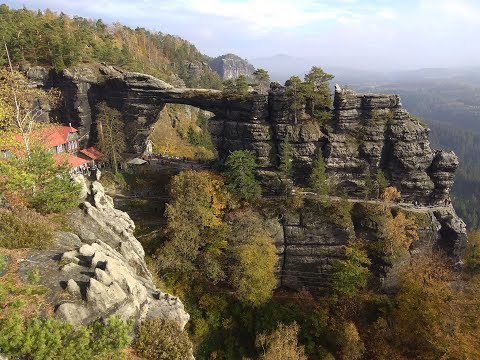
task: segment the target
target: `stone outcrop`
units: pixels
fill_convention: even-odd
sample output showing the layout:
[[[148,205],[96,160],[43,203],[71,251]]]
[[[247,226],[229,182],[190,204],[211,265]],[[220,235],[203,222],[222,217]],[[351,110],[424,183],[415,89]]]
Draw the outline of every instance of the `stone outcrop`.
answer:
[[[55,308],[55,315],[59,318],[77,324],[85,324],[99,318],[115,315],[127,320],[132,319],[139,322],[146,318],[155,317],[173,319],[182,329],[190,318],[179,299],[156,289],[144,260],[144,250],[133,234],[135,225],[127,214],[114,208],[112,199],[107,195],[99,181],[87,182],[82,176],[75,179],[82,184],[85,198],[80,208],[71,215],[71,231],[59,233],[57,237],[57,245],[46,251],[35,251],[29,257],[28,261],[24,262],[22,271],[27,274],[29,269],[35,267],[40,271],[40,282],[52,290],[50,299]]]
[[[245,60],[236,55],[232,54],[225,54],[209,60],[209,64],[212,69],[219,74],[222,79],[226,80],[231,79],[235,79],[242,75],[246,76],[247,78],[251,78],[254,71],[255,71],[255,67]]]
[[[322,126],[303,111],[295,122],[285,98],[285,87],[273,82],[268,95],[252,93],[246,98],[225,98],[219,90],[176,88],[149,75],[123,71],[115,67],[103,65],[96,66],[68,68],[59,74],[50,73],[48,81],[44,71],[38,68],[28,70],[33,83],[60,87],[64,97],[64,122],[70,122],[79,129],[82,141],[91,144],[95,143],[95,127],[96,105],[104,100],[108,105],[121,111],[125,122],[125,131],[130,152],[143,153],[158,115],[166,103],[176,103],[194,106],[213,113],[209,126],[213,141],[222,160],[232,151],[240,149],[253,150],[257,156],[261,174],[266,178],[271,177],[277,165],[280,144],[286,136],[292,144],[294,176],[298,183],[305,184],[311,171],[311,164],[316,153],[320,151],[324,154],[328,174],[336,183],[337,189],[355,197],[363,192],[367,180],[381,170],[390,182],[399,189],[404,200],[426,204],[440,204],[448,200],[458,162],[455,153],[430,149],[429,138],[429,128],[403,110],[399,96],[393,95],[359,94],[336,87],[334,102],[333,119]]]
[[[45,72],[37,68],[30,71],[33,83],[59,87],[64,94],[67,120],[80,129],[84,142],[91,143],[95,138],[95,105],[102,101],[122,112],[130,152],[142,153],[159,113],[167,102],[194,106],[213,113],[209,126],[213,141],[222,160],[233,150],[247,149],[254,151],[258,160],[260,178],[265,181],[279,178],[276,174],[280,146],[285,137],[292,143],[294,178],[298,184],[305,184],[310,174],[312,161],[319,151],[325,158],[327,174],[334,181],[337,192],[348,194],[350,198],[363,198],[367,182],[381,170],[389,182],[400,190],[403,201],[438,206],[429,213],[428,227],[421,230],[422,236],[417,249],[440,247],[448,252],[455,263],[459,263],[466,244],[465,225],[447,205],[458,161],[454,153],[431,149],[428,137],[429,129],[417,119],[408,115],[397,95],[360,94],[335,86],[333,118],[322,125],[301,110],[295,120],[285,96],[285,88],[277,83],[272,83],[268,94],[251,93],[245,98],[224,97],[218,90],[177,88],[146,74],[127,72],[111,66],[102,65],[68,69],[59,74],[50,73],[47,81]],[[82,299],[96,299],[98,292],[111,293],[115,303],[98,303],[99,308],[118,309],[131,296],[124,280],[115,280],[118,287],[109,282],[112,277],[110,269],[98,262],[80,261],[85,258],[83,244],[92,245],[102,258],[113,257],[110,248],[121,256],[136,274],[148,282],[149,276],[143,262],[143,252],[132,236],[129,220],[111,207],[111,200],[99,191],[95,182],[90,189],[83,213],[77,213],[79,224],[92,223],[84,229],[76,228],[81,240],[66,252],[76,266],[85,266],[88,277],[65,279],[65,288],[78,295],[78,290],[73,281],[79,285]],[[284,285],[296,287],[308,284],[306,274],[311,275],[319,285],[327,280],[331,269],[330,259],[342,256],[345,244],[352,235],[352,226],[341,226],[332,219],[324,219],[314,205],[308,204],[284,221],[275,238],[280,258],[281,280]],[[91,228],[96,228],[95,218],[100,220],[108,230],[126,237],[128,241],[112,236],[110,241],[105,241],[103,235],[88,235]],[[148,304],[158,304],[164,294],[156,295],[149,290],[147,294]],[[165,298],[162,306],[149,308],[161,309],[176,301]],[[136,304],[130,307],[134,311],[149,314]],[[86,307],[84,317],[96,311]],[[107,219],[121,219],[112,223]],[[94,241],[102,238],[103,244]]]
[[[351,205],[351,210],[346,213],[340,201],[334,201],[321,203],[316,199],[307,197],[302,205],[295,209],[290,209],[281,221],[282,229],[280,233],[276,232],[275,239],[279,261],[278,277],[280,281],[280,285],[295,289],[308,288],[316,289],[328,287],[333,269],[332,263],[337,259],[343,259],[345,255],[345,248],[351,239],[361,239],[367,242],[379,241],[381,234],[381,225],[378,209],[386,205],[359,201]],[[442,249],[449,255],[453,265],[460,266],[462,257],[467,241],[466,225],[458,218],[453,208],[446,207],[441,209],[402,208],[403,212],[416,221],[418,229],[419,239],[413,243],[403,259],[399,259],[393,264],[388,264],[373,257],[372,268],[377,284],[387,288],[395,285],[394,273],[390,267],[399,268],[409,263],[412,257],[429,254],[435,250]],[[398,205],[387,205],[394,214],[399,210]]]

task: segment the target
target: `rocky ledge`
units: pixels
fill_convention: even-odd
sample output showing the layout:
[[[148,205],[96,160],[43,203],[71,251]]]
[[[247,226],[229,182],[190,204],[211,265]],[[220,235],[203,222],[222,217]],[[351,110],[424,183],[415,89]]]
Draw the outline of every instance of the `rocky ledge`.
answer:
[[[122,112],[127,143],[129,152],[141,154],[145,148],[159,113],[166,103],[178,103],[194,106],[211,112],[215,115],[209,120],[209,128],[221,161],[233,150],[247,149],[255,152],[263,175],[273,177],[278,163],[280,145],[285,138],[289,139],[293,149],[293,163],[295,182],[306,185],[311,169],[312,160],[320,150],[324,154],[328,175],[336,181],[337,191],[355,197],[363,194],[368,180],[381,170],[390,182],[399,189],[404,200],[436,205],[448,202],[449,195],[458,161],[454,153],[431,149],[429,141],[429,128],[403,109],[399,96],[376,94],[359,94],[336,86],[332,119],[323,123],[312,118],[304,111],[300,111],[295,121],[283,85],[272,83],[268,95],[252,92],[249,96],[239,98],[225,97],[220,91],[205,89],[179,89],[149,75],[125,71],[112,66],[102,65],[85,66],[65,69],[62,73],[49,72],[41,68],[31,68],[26,72],[33,84],[43,87],[58,87],[64,95],[61,112],[65,117],[62,121],[69,122],[79,129],[82,141],[91,145],[95,143],[96,104],[103,101]]]
[[[179,299],[156,289],[145,263],[143,248],[133,234],[135,225],[127,214],[114,208],[112,198],[105,194],[103,186],[97,181],[89,182],[81,176],[74,179],[82,184],[84,200],[81,205],[81,209],[75,210],[71,216],[71,231],[58,233],[56,245],[45,251],[34,251],[22,262],[21,273],[26,274],[34,268],[40,272],[40,283],[51,289],[50,298],[57,317],[75,324],[86,324],[97,319],[115,315],[125,320],[132,319],[137,323],[146,318],[158,317],[175,321],[182,329],[189,320],[189,315]]]

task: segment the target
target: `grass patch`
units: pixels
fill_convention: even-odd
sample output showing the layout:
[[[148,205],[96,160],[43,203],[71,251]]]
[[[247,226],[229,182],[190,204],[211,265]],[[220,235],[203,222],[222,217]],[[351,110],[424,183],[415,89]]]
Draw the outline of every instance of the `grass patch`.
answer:
[[[31,209],[24,208],[12,211],[4,209],[0,210],[0,247],[11,249],[27,248],[44,249],[53,243],[54,239],[55,223],[51,221],[50,217],[42,215]]]

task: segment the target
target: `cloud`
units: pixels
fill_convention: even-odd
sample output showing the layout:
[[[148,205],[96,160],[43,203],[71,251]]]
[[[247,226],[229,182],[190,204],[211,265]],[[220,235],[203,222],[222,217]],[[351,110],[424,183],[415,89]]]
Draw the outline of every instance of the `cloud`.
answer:
[[[379,17],[386,20],[394,20],[398,18],[397,14],[394,10],[390,9],[383,9],[379,11],[375,14]]]
[[[222,18],[233,22],[233,26],[240,24],[246,26],[248,30],[266,32],[284,29],[293,29],[307,25],[317,21],[332,20],[339,17],[341,13],[340,9],[331,8],[314,1],[304,0],[299,0],[294,2],[287,0],[257,0],[235,1],[207,0],[189,0],[184,2],[186,8],[193,12],[206,16],[213,16]]]
[[[480,3],[476,0],[423,0],[420,4],[420,8],[434,12],[440,12],[444,15],[453,18],[459,18],[463,20],[472,21],[480,21]]]

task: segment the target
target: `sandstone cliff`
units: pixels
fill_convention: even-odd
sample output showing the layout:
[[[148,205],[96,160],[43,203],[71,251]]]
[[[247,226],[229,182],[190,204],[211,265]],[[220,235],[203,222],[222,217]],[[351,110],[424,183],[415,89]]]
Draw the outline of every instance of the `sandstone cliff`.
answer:
[[[231,151],[239,149],[249,149],[255,151],[264,177],[275,176],[272,172],[278,163],[278,148],[283,139],[288,136],[294,150],[293,162],[295,179],[301,184],[308,178],[313,157],[317,151],[322,151],[326,161],[328,174],[335,180],[338,190],[357,197],[365,186],[366,179],[378,170],[382,170],[390,182],[400,190],[404,199],[408,201],[418,201],[424,204],[440,204],[448,199],[458,161],[454,153],[431,149],[428,138],[429,129],[404,109],[397,95],[357,94],[348,90],[336,89],[334,102],[333,119],[323,126],[305,114],[296,124],[285,100],[285,88],[273,83],[268,95],[252,93],[247,99],[223,98],[220,91],[205,89],[179,89],[148,75],[128,72],[112,67],[102,65],[67,69],[60,74],[46,72],[40,68],[31,69],[28,74],[32,81],[43,86],[56,86],[62,91],[64,98],[62,113],[64,122],[70,122],[79,129],[84,143],[95,142],[95,107],[98,102],[105,101],[122,112],[125,122],[125,130],[130,151],[142,153],[159,113],[166,103],[180,103],[194,106],[215,113],[210,122],[210,130],[221,160]]]
[[[317,152],[321,151],[325,159],[328,176],[334,180],[337,191],[355,199],[362,199],[368,178],[381,170],[390,182],[400,190],[403,202],[420,202],[430,219],[422,232],[421,248],[442,247],[449,253],[455,263],[459,263],[467,241],[465,225],[450,206],[446,206],[458,163],[456,155],[452,152],[435,150],[430,147],[428,128],[403,108],[399,97],[395,95],[359,94],[336,86],[332,119],[323,125],[303,112],[296,123],[285,98],[285,88],[273,82],[267,95],[252,93],[246,98],[224,98],[220,91],[205,89],[179,89],[148,75],[123,71],[113,67],[102,65],[68,69],[59,74],[52,74],[39,69],[30,74],[30,79],[40,86],[57,86],[65,94],[64,113],[68,115],[67,121],[79,128],[85,142],[92,142],[95,137],[95,105],[101,100],[122,111],[130,152],[142,153],[159,113],[167,102],[191,105],[214,113],[209,122],[209,128],[221,160],[226,158],[231,151],[242,149],[252,150],[256,153],[259,166],[258,176],[265,182],[278,178],[276,173],[280,143],[287,137],[293,148],[294,179],[299,184],[305,184],[310,174],[312,161]],[[308,203],[292,218],[284,219],[277,237],[283,268],[281,276],[286,285],[293,286],[309,284],[301,277],[291,275],[305,272],[321,280],[329,271],[329,260],[341,255],[347,240],[352,234],[352,228],[339,226],[313,214],[315,206]]]
[[[407,254],[393,263],[388,263],[372,254],[372,267],[375,279],[381,286],[390,286],[392,274],[392,266],[396,268],[408,263],[412,257],[431,254],[433,250],[443,249],[452,260],[452,264],[459,264],[467,243],[466,225],[457,217],[453,208],[442,208],[436,209],[407,207],[395,205],[377,204],[373,201],[367,202],[360,200],[350,201],[351,211],[342,211],[340,200],[329,203],[323,203],[314,198],[307,198],[299,208],[289,209],[279,224],[275,239],[280,262],[278,273],[281,285],[298,289],[327,287],[332,273],[332,260],[344,258],[345,247],[351,239],[361,239],[366,242],[366,246],[374,248],[381,237],[381,218],[378,211],[381,207],[388,206],[388,213],[396,214],[400,210],[416,221],[418,228],[419,239],[412,244]]]
[[[212,69],[219,74],[222,79],[226,80],[231,79],[235,79],[242,75],[247,76],[245,77],[250,78],[255,70],[254,66],[247,61],[234,54],[226,54],[209,60],[209,64]]]
[[[45,251],[33,251],[21,264],[19,272],[26,274],[32,269],[38,269],[40,282],[50,289],[49,300],[54,308],[56,317],[77,324],[85,324],[99,318],[116,315],[125,320],[132,319],[137,322],[150,317],[167,318],[176,321],[182,329],[190,318],[179,299],[156,289],[144,260],[144,250],[133,234],[135,225],[127,214],[114,208],[112,199],[106,195],[102,186],[98,181],[88,182],[82,176],[75,179],[82,184],[84,200],[80,208],[72,213],[70,221],[71,231],[58,233],[56,245]]]

